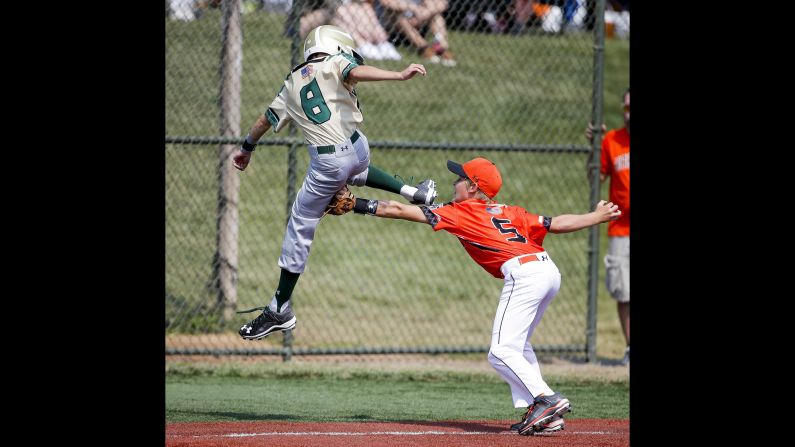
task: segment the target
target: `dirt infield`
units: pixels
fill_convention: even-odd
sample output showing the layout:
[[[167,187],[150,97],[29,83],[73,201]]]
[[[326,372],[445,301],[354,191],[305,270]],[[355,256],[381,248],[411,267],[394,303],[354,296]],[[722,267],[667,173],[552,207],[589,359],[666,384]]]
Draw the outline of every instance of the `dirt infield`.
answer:
[[[499,447],[504,446],[601,446],[608,447],[629,446],[629,420],[588,419],[566,420],[565,430],[559,432],[532,436],[520,436],[506,428],[515,421],[439,421],[431,422],[305,423],[283,422],[229,422],[173,423],[166,426],[166,446],[172,447],[183,446],[232,446],[236,447],[262,445],[271,447],[284,446],[363,447],[394,446],[462,446],[466,447],[483,446]]]

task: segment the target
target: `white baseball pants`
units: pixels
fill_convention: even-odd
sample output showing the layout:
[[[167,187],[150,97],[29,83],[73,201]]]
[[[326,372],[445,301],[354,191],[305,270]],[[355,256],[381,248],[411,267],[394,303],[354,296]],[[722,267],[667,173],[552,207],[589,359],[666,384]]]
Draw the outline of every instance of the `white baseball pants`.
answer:
[[[561,283],[561,274],[545,251],[536,255],[541,260],[519,264],[518,257],[508,261],[503,265],[504,283],[493,325],[492,337],[488,360],[495,369],[510,386],[514,407],[519,408],[528,407],[539,394],[552,395],[553,391],[542,378],[537,359],[529,340],[541,320],[546,309],[559,290]]]
[[[293,273],[303,273],[306,265],[317,226],[332,198],[343,185],[348,184],[364,185],[370,160],[370,153],[368,140],[361,131],[357,130],[359,137],[354,143],[349,139],[344,142],[334,146],[334,151],[330,153],[319,153],[316,146],[308,145],[310,161],[304,181],[295,198],[283,240],[282,250],[278,262],[279,266]]]

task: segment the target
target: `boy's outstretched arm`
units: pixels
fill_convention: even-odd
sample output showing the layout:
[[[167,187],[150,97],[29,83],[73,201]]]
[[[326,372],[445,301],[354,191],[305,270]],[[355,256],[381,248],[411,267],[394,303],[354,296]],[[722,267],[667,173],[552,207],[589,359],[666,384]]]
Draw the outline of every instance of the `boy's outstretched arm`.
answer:
[[[354,212],[358,214],[365,214],[374,215],[378,217],[399,219],[422,223],[428,223],[427,219],[421,208],[415,205],[405,204],[396,201],[370,200],[357,198],[354,208]]]
[[[556,233],[565,233],[580,230],[595,225],[617,219],[622,213],[614,203],[601,200],[597,205],[594,211],[586,214],[574,215],[562,215],[553,217],[549,228],[549,232]]]
[[[420,64],[411,64],[401,72],[390,71],[367,65],[360,65],[352,69],[348,74],[348,80],[355,82],[369,81],[396,80],[402,81],[410,79],[417,74],[426,75],[426,71],[424,66]]]

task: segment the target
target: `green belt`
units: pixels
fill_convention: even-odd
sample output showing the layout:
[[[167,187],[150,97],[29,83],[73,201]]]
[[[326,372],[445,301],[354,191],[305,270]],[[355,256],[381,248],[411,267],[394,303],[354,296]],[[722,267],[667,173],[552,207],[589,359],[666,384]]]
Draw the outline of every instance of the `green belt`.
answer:
[[[336,145],[328,145],[324,146],[317,146],[316,149],[318,154],[327,154],[334,153],[336,149]],[[358,140],[360,136],[358,131],[354,131],[350,139],[353,144]]]

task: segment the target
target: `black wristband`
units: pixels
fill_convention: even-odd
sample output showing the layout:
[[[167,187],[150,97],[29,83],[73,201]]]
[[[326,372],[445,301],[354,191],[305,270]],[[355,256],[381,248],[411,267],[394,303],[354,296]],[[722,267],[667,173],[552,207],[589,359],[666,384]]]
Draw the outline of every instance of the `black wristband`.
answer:
[[[256,143],[249,143],[248,141],[244,140],[242,144],[242,148],[247,151],[253,152],[254,151],[256,147]]]
[[[359,214],[365,214],[367,210],[367,205],[368,199],[356,198],[354,207],[353,209],[354,213]]]
[[[378,202],[377,200],[370,200],[359,198],[357,198],[353,209],[354,213],[359,214],[364,214],[375,215],[377,210]]]
[[[378,204],[378,200],[369,200],[367,205],[368,209],[367,210],[367,214],[369,214],[375,216],[377,211]]]

